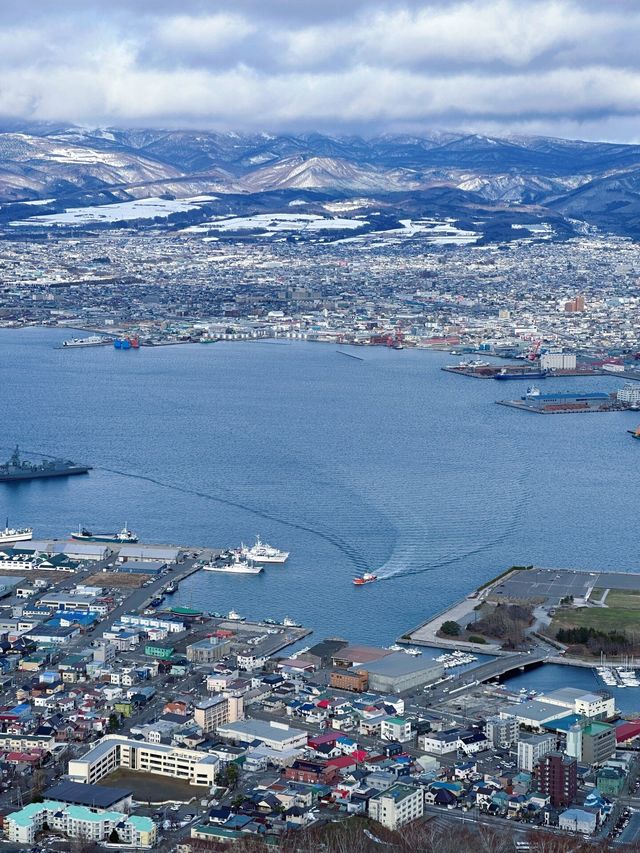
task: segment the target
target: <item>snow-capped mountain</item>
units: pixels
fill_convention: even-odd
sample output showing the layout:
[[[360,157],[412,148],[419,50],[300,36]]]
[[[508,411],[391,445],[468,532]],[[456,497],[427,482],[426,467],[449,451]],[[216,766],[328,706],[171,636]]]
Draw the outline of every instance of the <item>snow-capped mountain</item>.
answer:
[[[165,196],[184,198],[204,193],[226,194],[230,208],[242,197],[252,197],[256,208],[265,208],[258,196],[300,190],[344,199],[351,193],[363,193],[393,209],[398,214],[442,190],[456,191],[456,206],[464,199],[470,212],[483,200],[486,207],[502,211],[531,206],[556,218],[564,215],[622,233],[637,234],[640,227],[636,211],[640,206],[640,146],[518,136],[502,138],[442,131],[417,135],[386,135],[369,139],[318,134],[247,134],[134,128],[91,128],[3,121],[0,125],[0,205],[52,197],[60,205],[75,206]]]

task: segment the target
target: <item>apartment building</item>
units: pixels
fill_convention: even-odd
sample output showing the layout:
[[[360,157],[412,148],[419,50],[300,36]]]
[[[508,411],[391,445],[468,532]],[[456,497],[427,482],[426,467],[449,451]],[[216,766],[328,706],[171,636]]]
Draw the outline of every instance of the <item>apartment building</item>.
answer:
[[[551,752],[541,758],[534,770],[534,774],[538,789],[541,793],[550,797],[551,803],[554,807],[571,805],[577,794],[577,760],[572,757],[555,752]]]
[[[192,785],[213,786],[219,761],[215,756],[197,751],[143,741],[132,740],[116,735],[108,735],[103,738],[81,758],[69,761],[68,774],[71,781],[93,784],[120,767],[186,780]]]
[[[156,844],[157,832],[154,822],[148,817],[134,816],[112,811],[96,811],[84,806],[70,805],[63,802],[46,800],[40,803],[32,803],[21,810],[6,816],[4,824],[7,838],[12,842],[23,844],[33,844],[37,834],[47,826],[50,830],[63,834],[73,839],[80,839],[95,842],[108,841],[114,829],[118,836],[118,844],[134,848],[151,848]]]
[[[535,765],[543,756],[555,749],[556,740],[554,735],[535,735],[523,738],[518,742],[517,749],[518,749],[517,758],[518,768],[525,771],[532,772]]]
[[[408,823],[422,816],[424,811],[423,789],[401,784],[396,784],[378,793],[369,802],[369,816],[391,830],[395,830]]]
[[[502,717],[496,715],[487,718],[485,726],[485,733],[488,739],[495,748],[506,747],[510,746],[518,741],[519,733],[519,724],[516,716],[508,716]]]
[[[218,694],[218,695],[202,700],[194,705],[194,720],[204,733],[216,731],[219,726],[228,723],[234,723],[244,717],[243,698]]]

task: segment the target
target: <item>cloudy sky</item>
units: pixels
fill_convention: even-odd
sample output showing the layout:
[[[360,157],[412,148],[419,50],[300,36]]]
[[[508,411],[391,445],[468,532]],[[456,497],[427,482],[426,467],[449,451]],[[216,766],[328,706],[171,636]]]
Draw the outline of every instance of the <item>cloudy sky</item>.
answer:
[[[337,133],[417,132],[429,129],[467,129],[490,133],[538,133],[581,138],[640,142],[640,0],[404,0],[93,0],[0,0],[0,116],[94,124],[198,127],[241,130],[318,130]]]

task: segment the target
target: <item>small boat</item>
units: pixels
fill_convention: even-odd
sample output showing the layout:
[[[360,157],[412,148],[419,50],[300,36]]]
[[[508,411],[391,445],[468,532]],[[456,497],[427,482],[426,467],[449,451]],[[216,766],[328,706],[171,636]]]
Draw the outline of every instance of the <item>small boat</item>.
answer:
[[[289,558],[289,552],[281,551],[267,544],[262,542],[258,535],[255,543],[250,549],[242,544],[240,551],[241,555],[247,559],[262,563],[283,563]]]
[[[525,399],[537,398],[541,396],[541,390],[536,386],[529,386],[526,391],[525,395]]]
[[[242,622],[247,618],[240,615],[233,609],[229,611],[227,618],[231,621],[237,621]]]
[[[301,624],[295,621],[288,616],[283,619],[283,620],[281,624],[285,627],[292,627],[297,628],[301,627]]]
[[[178,589],[178,585],[175,581],[171,581],[167,586],[165,590],[165,594],[169,594],[170,595],[175,593]]]
[[[161,596],[156,596],[158,597],[154,597],[150,602],[151,607],[157,607],[161,605],[165,599]]]
[[[377,581],[377,575],[370,573],[365,573],[361,576],[353,579],[353,584],[358,586],[370,583]]]
[[[640,439],[640,426],[639,426],[634,430],[628,430],[627,432],[637,439]]]
[[[412,647],[410,648],[404,649],[404,651],[407,655],[414,656],[418,656],[422,655],[422,651],[416,648]]]
[[[22,541],[27,541],[32,539],[33,532],[32,528],[9,528],[9,522],[7,517],[5,529],[0,532],[0,544],[11,543]]]
[[[127,527],[126,521],[121,531],[114,533],[94,533],[86,528],[81,526],[77,531],[70,534],[72,539],[80,541],[103,542],[111,542],[125,544],[133,544],[138,542],[138,537],[131,531]]]

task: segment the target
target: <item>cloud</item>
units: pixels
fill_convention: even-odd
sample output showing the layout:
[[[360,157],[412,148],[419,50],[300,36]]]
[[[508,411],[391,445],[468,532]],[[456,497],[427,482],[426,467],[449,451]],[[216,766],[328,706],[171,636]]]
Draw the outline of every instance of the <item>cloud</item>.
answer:
[[[640,10],[635,2],[599,3],[594,0],[431,0],[427,2],[383,0],[220,0],[214,5],[200,0],[121,0],[60,0],[55,4],[31,4],[27,14],[22,2],[3,0],[3,26],[0,36],[0,114],[23,118],[83,123],[283,130],[316,129],[340,132],[389,132],[440,127],[491,129],[495,134],[527,131],[635,141],[640,102]]]

